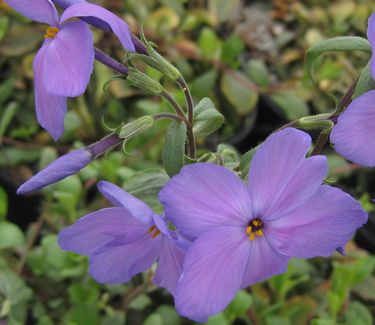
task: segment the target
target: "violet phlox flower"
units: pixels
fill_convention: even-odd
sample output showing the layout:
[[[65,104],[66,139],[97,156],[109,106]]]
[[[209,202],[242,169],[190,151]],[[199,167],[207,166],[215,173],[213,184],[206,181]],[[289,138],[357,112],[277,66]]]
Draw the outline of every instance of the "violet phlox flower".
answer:
[[[322,184],[327,173],[327,162],[324,156],[305,157],[312,141],[309,135],[299,130],[288,128],[272,135],[260,146],[251,162],[248,185],[231,171],[223,167],[208,163],[198,163],[186,166],[166,184],[159,194],[159,200],[163,203],[166,214],[182,235],[194,241],[186,254],[182,273],[179,279],[175,294],[176,309],[180,314],[196,321],[203,322],[210,316],[222,311],[234,297],[237,291],[257,282],[286,271],[289,257],[306,258],[331,255],[337,247],[342,247],[352,236],[356,229],[366,222],[367,214],[353,198],[339,189]]]
[[[66,97],[75,97],[83,94],[87,87],[93,68],[94,57],[93,36],[87,24],[82,21],[67,21],[76,17],[94,17],[107,23],[119,39],[124,48],[130,51],[135,51],[128,25],[118,17],[102,7],[82,1],[78,1],[66,9],[60,18],[56,9],[51,0],[5,0],[10,6],[21,14],[37,22],[45,23],[49,25],[44,36],[45,40],[35,57],[33,62],[36,112],[39,124],[44,127],[56,141],[64,131],[64,119],[67,108]]]
[[[181,272],[185,251],[179,243],[178,235],[173,231],[169,230],[165,219],[161,216],[156,214],[146,204],[115,185],[102,180],[98,185],[100,191],[115,207],[102,209],[85,216],[72,225],[61,231],[59,235],[59,244],[62,249],[90,256],[90,273],[98,282],[103,283],[115,284],[129,281],[134,275],[146,271],[157,261],[157,267],[153,282],[159,286],[166,288],[173,294],[175,290],[176,284]]]
[[[375,89],[363,94],[352,101],[347,108],[338,118],[337,124],[333,128],[331,133],[330,140],[337,152],[346,158],[362,166],[375,167],[375,142],[371,140],[375,138]],[[367,36],[372,48],[372,57],[370,63],[370,68],[373,79],[375,80],[375,14],[372,14],[369,19],[368,24]]]
[[[78,172],[92,161],[101,155],[109,149],[121,143],[121,139],[117,135],[111,134],[98,141],[95,143],[83,148],[76,150],[74,150],[60,157],[51,163],[19,187],[16,194],[21,195],[36,191],[51,184],[55,183],[65,178]]]

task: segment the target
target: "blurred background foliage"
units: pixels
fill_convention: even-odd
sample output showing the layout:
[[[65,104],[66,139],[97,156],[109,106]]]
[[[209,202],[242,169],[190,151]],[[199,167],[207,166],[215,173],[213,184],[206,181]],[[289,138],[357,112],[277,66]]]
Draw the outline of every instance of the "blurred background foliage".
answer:
[[[188,320],[179,317],[173,307],[173,299],[168,293],[151,285],[151,272],[133,278],[131,283],[115,286],[98,285],[87,275],[87,258],[60,250],[56,242],[57,232],[85,214],[108,205],[96,190],[95,183],[102,178],[120,185],[160,211],[155,194],[168,179],[160,164],[163,140],[168,122],[159,121],[155,127],[128,143],[128,155],[115,151],[92,163],[80,172],[36,194],[25,197],[17,197],[14,192],[20,184],[60,155],[97,140],[105,134],[101,127],[101,119],[114,126],[141,116],[169,110],[168,104],[160,99],[147,96],[119,81],[106,82],[115,74],[97,62],[88,90],[84,96],[69,101],[69,112],[65,120],[66,132],[56,144],[37,123],[34,112],[32,60],[42,40],[45,26],[31,22],[13,11],[0,0],[0,325],[33,324],[106,325],[129,324],[166,325],[191,324]],[[279,126],[306,115],[331,111],[335,105],[334,98],[344,95],[370,57],[362,53],[338,53],[325,56],[319,60],[316,74],[319,88],[312,84],[304,69],[304,53],[309,47],[326,38],[344,35],[365,36],[368,16],[375,11],[375,3],[370,0],[311,0],[303,1],[283,0],[255,1],[233,0],[108,0],[97,2],[116,13],[127,21],[136,35],[142,23],[146,36],[158,45],[159,51],[179,68],[187,80],[196,102],[208,95],[226,118],[225,126],[204,141],[198,139],[199,151],[219,151],[225,158],[225,163],[233,168],[239,168],[240,155],[251,149]],[[375,279],[373,275],[375,264],[375,228],[371,217],[369,223],[347,247],[347,258],[336,254],[328,259],[292,260],[288,272],[240,292],[224,312],[210,319],[210,325],[242,324],[267,325],[312,324],[318,325],[341,324],[371,325],[375,316]],[[364,207],[372,213],[375,189],[374,174],[370,169],[362,169],[338,156],[327,146],[325,150],[330,162],[330,181],[360,199]],[[95,29],[96,46],[119,60],[124,60],[124,54],[113,36]],[[183,102],[183,95],[168,81],[160,80],[179,102]],[[140,64],[140,68],[156,79],[162,79],[158,72]]]

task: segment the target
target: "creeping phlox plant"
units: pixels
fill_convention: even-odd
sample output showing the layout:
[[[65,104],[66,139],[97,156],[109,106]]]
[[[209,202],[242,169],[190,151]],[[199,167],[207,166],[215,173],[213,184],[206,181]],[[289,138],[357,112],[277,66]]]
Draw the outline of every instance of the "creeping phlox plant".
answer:
[[[196,154],[196,137],[203,138],[220,128],[224,119],[207,97],[195,105],[186,82],[180,72],[157,52],[155,44],[148,42],[141,30],[141,40],[132,35],[126,23],[105,9],[84,1],[18,0],[5,0],[15,10],[33,20],[47,24],[44,43],[34,59],[35,106],[39,123],[57,140],[62,133],[67,98],[81,95],[87,87],[95,59],[119,73],[116,77],[149,94],[160,96],[170,103],[175,112],[167,112],[144,116],[136,120],[122,123],[114,128],[105,127],[109,134],[95,143],[62,156],[30,179],[18,189],[18,194],[24,194],[37,190],[75,173],[103,154],[128,141],[150,128],[160,119],[169,119],[171,123],[166,135],[162,163],[171,180],[160,190],[158,198],[164,209],[164,214],[157,214],[148,205],[117,186],[105,181],[98,182],[99,191],[115,206],[90,213],[60,232],[58,242],[62,249],[89,256],[91,276],[101,283],[115,284],[129,281],[132,277],[157,265],[153,280],[156,285],[166,288],[173,295],[177,311],[182,315],[198,322],[203,322],[224,309],[241,289],[285,271],[290,257],[307,258],[331,255],[336,249],[343,254],[345,245],[359,227],[367,222],[367,214],[356,200],[340,189],[324,184],[329,170],[326,157],[319,153],[329,138],[338,153],[356,163],[365,166],[375,167],[375,147],[370,140],[375,136],[375,93],[369,86],[370,73],[375,79],[375,62],[373,57],[368,67],[338,103],[336,108],[331,114],[303,117],[274,132],[266,140],[243,157],[244,168],[236,167],[232,170],[224,166],[220,154],[207,152],[200,156]],[[368,41],[358,37],[343,37],[325,41],[308,50],[306,57],[307,69],[313,79],[313,62],[324,52],[334,50],[362,50],[370,52],[375,46],[375,16],[370,16],[368,30]],[[94,47],[90,25],[115,34],[126,52],[126,61],[120,63]],[[140,60],[157,70],[181,88],[186,100],[185,111],[159,83],[136,68],[135,60]],[[319,130],[320,134],[313,146],[308,130]],[[54,2],[64,10],[59,18]]]

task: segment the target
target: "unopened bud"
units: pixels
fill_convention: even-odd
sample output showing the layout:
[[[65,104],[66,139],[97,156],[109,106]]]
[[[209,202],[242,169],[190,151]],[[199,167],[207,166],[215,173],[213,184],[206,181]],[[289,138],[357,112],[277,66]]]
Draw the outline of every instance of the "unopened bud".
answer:
[[[125,139],[127,140],[132,138],[141,133],[145,130],[152,127],[154,122],[154,120],[152,116],[144,116],[140,118],[133,121],[122,126],[118,132],[119,139],[120,138]]]
[[[160,95],[164,90],[161,84],[157,81],[152,79],[145,74],[136,69],[132,68],[129,68],[128,76],[127,77],[127,81],[133,86],[142,90],[142,91],[156,95]]]

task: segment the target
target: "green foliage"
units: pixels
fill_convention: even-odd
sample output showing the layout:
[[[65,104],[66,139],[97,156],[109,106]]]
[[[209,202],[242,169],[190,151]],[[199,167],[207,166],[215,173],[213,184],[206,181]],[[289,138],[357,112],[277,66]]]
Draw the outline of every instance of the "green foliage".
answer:
[[[172,121],[166,133],[164,146],[163,153],[163,165],[167,173],[171,177],[178,173],[184,165],[184,158],[186,139],[186,124],[182,122]]]

